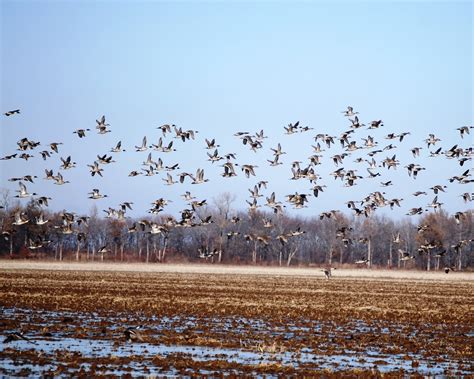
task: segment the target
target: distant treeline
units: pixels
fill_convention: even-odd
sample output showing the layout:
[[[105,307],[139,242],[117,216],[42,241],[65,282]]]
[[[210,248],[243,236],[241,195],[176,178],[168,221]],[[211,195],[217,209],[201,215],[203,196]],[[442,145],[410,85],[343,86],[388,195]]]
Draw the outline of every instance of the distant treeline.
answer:
[[[349,264],[372,267],[413,268],[432,270],[448,268],[458,270],[473,268],[473,210],[451,215],[442,210],[423,214],[414,225],[411,218],[393,220],[383,215],[374,214],[369,217],[350,217],[337,210],[305,219],[286,214],[278,215],[257,210],[250,212],[239,211],[231,208],[233,197],[229,194],[223,194],[211,203],[182,213],[178,219],[161,213],[137,219],[126,217],[126,209],[119,211],[110,210],[105,218],[95,209],[88,215],[79,215],[66,212],[51,212],[45,207],[32,200],[25,207],[5,200],[0,211],[0,253],[1,257],[67,260],[97,260],[163,262],[185,262],[206,261],[219,264],[306,265],[332,266]]]

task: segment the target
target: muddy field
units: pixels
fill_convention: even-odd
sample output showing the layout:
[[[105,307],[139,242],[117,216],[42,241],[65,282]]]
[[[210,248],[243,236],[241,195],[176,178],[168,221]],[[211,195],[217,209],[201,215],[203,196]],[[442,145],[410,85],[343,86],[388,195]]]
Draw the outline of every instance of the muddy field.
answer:
[[[327,281],[318,269],[288,270],[232,268],[216,269],[205,266],[181,266],[148,272],[137,269],[126,270],[124,265],[89,265],[37,267],[0,263],[0,327],[4,340],[14,332],[23,332],[26,338],[0,344],[0,376],[63,376],[152,375],[156,376],[191,375],[231,375],[273,376],[295,374],[335,376],[358,375],[362,377],[388,375],[474,375],[474,318],[474,284],[472,274],[444,275],[378,275],[354,271],[340,271]],[[128,327],[143,326],[128,342],[125,333]]]

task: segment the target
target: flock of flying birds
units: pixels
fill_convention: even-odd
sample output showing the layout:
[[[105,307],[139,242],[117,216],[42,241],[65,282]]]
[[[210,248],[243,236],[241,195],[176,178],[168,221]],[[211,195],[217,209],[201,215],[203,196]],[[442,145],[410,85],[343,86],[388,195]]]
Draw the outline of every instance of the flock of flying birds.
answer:
[[[295,209],[306,208],[311,196],[317,197],[325,190],[326,185],[321,184],[322,177],[317,173],[317,167],[322,164],[323,153],[339,143],[344,152],[329,157],[337,168],[329,174],[336,180],[340,179],[345,187],[353,187],[359,180],[376,178],[382,176],[378,169],[395,170],[400,164],[397,155],[388,152],[396,148],[395,141],[402,143],[411,133],[389,133],[384,137],[391,142],[382,148],[372,135],[361,139],[361,143],[353,139],[357,130],[374,130],[384,127],[383,120],[375,120],[366,125],[361,122],[353,108],[349,105],[342,115],[349,121],[348,129],[338,136],[315,134],[312,155],[305,161],[292,161],[290,180],[308,181],[310,187],[308,193],[291,193],[286,196],[286,202]],[[157,143],[149,145],[146,135],[140,145],[133,146],[136,152],[148,152],[147,158],[139,168],[130,172],[129,177],[158,175],[162,171],[166,172],[166,177],[162,179],[165,185],[171,186],[178,183],[196,185],[208,182],[203,168],[198,168],[195,173],[180,171],[179,164],[165,165],[161,157],[153,158],[153,152],[172,153],[176,151],[175,139],[185,143],[196,138],[197,130],[185,130],[173,124],[166,124],[158,127],[162,134]],[[190,205],[181,212],[181,219],[167,217],[161,224],[143,219],[129,227],[129,233],[141,231],[153,234],[165,234],[173,227],[192,227],[210,224],[213,220],[211,216],[201,218],[197,210],[207,204],[205,200],[199,200],[187,191],[181,196]],[[469,184],[474,182],[467,163],[473,158],[473,147],[461,148],[457,144],[446,150],[438,146],[440,138],[430,133],[424,141],[428,149],[436,149],[428,152],[430,157],[442,156],[456,161],[460,168],[460,174],[448,178],[449,183]],[[236,163],[236,153],[219,154],[217,141],[206,139],[207,160],[222,170],[220,174],[223,178],[230,178],[242,174],[247,178],[257,177],[257,165]],[[373,191],[360,201],[353,200],[346,202],[347,207],[357,216],[369,217],[376,209],[387,206],[391,208],[401,206],[402,198],[387,198],[385,192]],[[23,159],[27,161],[35,156],[31,154],[36,148],[45,161],[60,153],[62,142],[52,142],[45,145],[24,137],[17,142],[17,153],[0,157],[0,160]],[[47,207],[51,198],[28,191],[26,182],[33,183],[37,176],[31,174],[8,179],[19,183],[16,199],[33,199],[39,207]],[[114,157],[125,151],[120,140],[108,153],[98,156],[92,163],[87,165],[91,176],[102,176],[106,166],[115,163]],[[63,223],[56,227],[66,234],[76,234],[79,241],[85,240],[86,235],[73,226],[87,225],[87,217],[64,211],[62,215]],[[60,171],[65,172],[76,167],[76,163],[69,156],[60,158],[61,163],[56,173],[51,169],[45,169],[44,179],[52,181],[56,185],[61,186],[69,183]],[[267,137],[262,130],[255,133],[237,131],[234,135],[245,146],[255,152],[261,150]],[[438,210],[442,205],[437,196],[445,191],[447,186],[441,183],[429,188],[435,197],[425,206],[411,208],[406,215],[422,215],[426,207]],[[246,200],[250,212],[254,212],[263,205],[259,203],[262,189],[267,189],[268,181],[260,180],[249,191],[251,200]],[[357,169],[346,169],[342,166],[354,151],[367,151],[366,156],[357,158],[354,162],[366,166],[367,176],[359,175]],[[109,218],[125,220],[127,211],[132,209],[133,202],[127,201],[114,208],[104,210]],[[282,214],[286,205],[272,192],[266,199],[265,205],[276,215]],[[34,220],[29,220],[24,212],[18,211],[12,224],[18,226],[31,222],[41,225],[48,223],[42,213]],[[273,157],[267,160],[269,167],[282,166],[281,157],[286,153],[280,143],[275,147],[270,148]],[[307,133],[314,129],[296,122],[284,127],[284,134]],[[96,120],[95,130],[100,136],[111,132],[110,126],[104,116]],[[160,198],[153,201],[149,213],[156,215],[163,211],[170,200]],[[404,166],[410,177],[415,179],[425,168],[415,162]],[[276,239],[284,246],[289,239],[305,233],[299,229],[278,235]],[[247,241],[254,241],[267,245],[272,237],[268,235],[247,234],[243,236]],[[39,236],[29,242],[29,249],[39,249],[51,241]],[[89,200],[97,200],[108,197],[97,188],[92,188],[88,195]],[[221,252],[216,249],[211,250],[203,246],[199,251],[200,258],[208,258]],[[80,140],[86,138],[93,130],[86,128],[73,131]],[[469,135],[473,125],[456,128],[462,139]],[[345,245],[351,241],[345,233],[350,229],[343,227],[337,231]],[[474,193],[467,191],[460,195],[466,204],[474,199]],[[320,213],[320,219],[334,217],[338,211],[333,210]],[[458,223],[463,221],[468,212],[458,211],[454,216]],[[419,156],[423,147],[410,148],[414,161]],[[263,227],[273,228],[271,218],[263,218]],[[394,185],[391,180],[379,182],[381,187],[388,187]],[[20,114],[19,109],[3,113],[7,117]],[[428,190],[412,193],[415,197],[428,195]],[[374,158],[386,152],[390,155],[378,161]],[[5,230],[1,233],[7,239],[12,230]],[[240,233],[230,231],[226,237],[231,238]],[[435,248],[428,241],[424,246],[427,250]],[[400,251],[404,259],[411,259],[408,253]],[[99,248],[99,253],[107,252],[107,245]],[[241,219],[234,216],[230,221],[237,224]],[[169,134],[173,139],[164,141]],[[466,244],[469,240],[459,242]],[[366,259],[358,262],[365,263]]]

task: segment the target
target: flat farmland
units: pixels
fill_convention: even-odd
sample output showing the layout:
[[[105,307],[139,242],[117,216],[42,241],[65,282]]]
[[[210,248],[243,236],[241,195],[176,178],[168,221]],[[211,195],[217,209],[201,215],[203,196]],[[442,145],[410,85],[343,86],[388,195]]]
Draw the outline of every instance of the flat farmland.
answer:
[[[405,271],[335,270],[331,280],[326,280],[319,268],[291,269],[205,265],[54,264],[4,261],[0,265],[0,327],[5,338],[20,330],[26,338],[5,343],[0,348],[0,375],[35,376],[39,374],[75,376],[206,375],[316,375],[335,376],[356,375],[377,377],[383,375],[472,375],[474,336],[474,281],[470,273],[428,273]],[[127,342],[126,330],[139,327],[134,336]]]

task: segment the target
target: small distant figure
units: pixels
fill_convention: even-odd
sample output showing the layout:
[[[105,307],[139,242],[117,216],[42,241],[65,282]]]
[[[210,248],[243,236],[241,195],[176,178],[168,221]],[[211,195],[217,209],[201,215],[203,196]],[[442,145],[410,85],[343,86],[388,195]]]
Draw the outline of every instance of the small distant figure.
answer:
[[[209,249],[205,246],[200,246],[202,247],[198,249],[199,257],[199,258],[204,259],[213,258],[213,257],[222,253],[222,251],[216,248],[215,248],[212,250]]]
[[[447,275],[450,271],[455,271],[454,267],[446,267],[445,266],[444,271]]]
[[[5,113],[3,114],[8,117],[13,115],[16,114],[20,114],[20,109],[15,109],[17,110],[12,110]]]
[[[32,341],[28,338],[21,332],[14,332],[9,334],[8,334],[6,338],[4,339],[3,343],[5,343],[5,344],[10,342],[19,340],[23,340],[34,343],[36,342]]]
[[[324,274],[327,280],[329,280],[332,276],[332,270],[334,270],[337,268],[328,267],[330,268],[325,268],[321,270]]]
[[[90,129],[78,129],[74,131],[73,134],[77,134],[79,138],[83,138],[86,137],[86,131],[90,131]]]
[[[126,339],[126,342],[130,343],[131,342],[138,341],[143,342],[143,338],[140,332],[143,328],[140,324],[139,326],[129,327],[124,331],[124,335]]]
[[[359,114],[359,112],[354,112],[353,107],[351,106],[347,106],[347,110],[340,112],[343,113],[345,117],[356,116],[354,115]]]
[[[100,248],[99,247],[98,253],[100,254],[104,254],[109,252],[108,247],[107,249],[107,244],[105,245]]]

